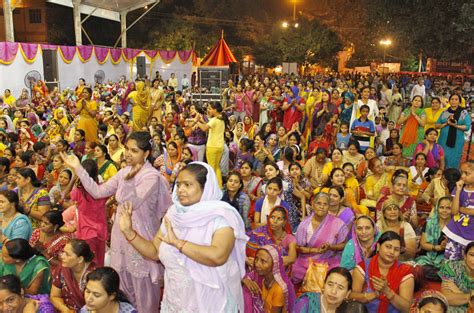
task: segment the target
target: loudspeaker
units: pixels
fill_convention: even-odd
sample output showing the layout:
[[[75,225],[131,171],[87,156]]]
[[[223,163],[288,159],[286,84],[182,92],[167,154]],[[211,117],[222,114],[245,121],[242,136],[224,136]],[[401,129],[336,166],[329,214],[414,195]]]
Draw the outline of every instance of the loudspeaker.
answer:
[[[146,74],[146,60],[145,56],[140,56],[136,58],[137,60],[136,64],[137,68],[137,76],[141,78],[144,78]]]
[[[43,50],[43,65],[44,81],[47,82],[59,81],[58,72],[57,56],[57,52],[54,50]]]
[[[239,63],[237,62],[230,62],[229,65],[229,70],[231,75],[234,75],[239,74]]]

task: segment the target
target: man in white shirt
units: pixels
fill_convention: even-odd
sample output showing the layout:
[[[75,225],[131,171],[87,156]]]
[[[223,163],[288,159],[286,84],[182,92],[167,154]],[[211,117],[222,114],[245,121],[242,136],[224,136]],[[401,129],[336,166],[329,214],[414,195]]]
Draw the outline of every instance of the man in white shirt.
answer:
[[[421,78],[418,79],[418,84],[414,85],[411,91],[410,97],[410,101],[411,100],[416,96],[418,95],[422,97],[423,100],[425,100],[426,94],[426,90],[423,79]]]
[[[183,91],[187,89],[188,89],[190,84],[189,79],[188,79],[186,74],[184,74],[182,79],[181,81],[182,89]]]
[[[178,81],[176,77],[175,78],[175,73],[171,73],[171,75],[168,81],[168,86],[174,87],[173,88],[173,90],[176,90],[178,86]]]

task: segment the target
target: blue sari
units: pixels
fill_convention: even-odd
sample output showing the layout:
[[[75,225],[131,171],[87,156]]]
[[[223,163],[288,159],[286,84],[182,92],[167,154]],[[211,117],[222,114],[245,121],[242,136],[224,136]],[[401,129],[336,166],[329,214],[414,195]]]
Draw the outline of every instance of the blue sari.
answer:
[[[438,144],[440,144],[444,150],[445,156],[446,168],[458,168],[461,160],[464,144],[464,135],[465,131],[457,129],[452,129],[452,127],[448,125],[440,129],[440,135],[438,139]],[[462,109],[457,120],[457,125],[466,126],[466,131],[471,128],[471,119],[469,114],[467,110]],[[457,115],[454,110],[449,109],[446,111],[442,112],[436,123],[438,125],[446,123],[448,119],[452,115]],[[450,130],[456,134],[454,140],[448,140]]]
[[[9,240],[19,238],[24,239],[29,241],[32,234],[32,226],[31,222],[27,216],[23,214],[19,214],[15,216],[5,229],[2,229],[3,239],[0,243],[0,248],[3,247],[3,242],[5,238]]]

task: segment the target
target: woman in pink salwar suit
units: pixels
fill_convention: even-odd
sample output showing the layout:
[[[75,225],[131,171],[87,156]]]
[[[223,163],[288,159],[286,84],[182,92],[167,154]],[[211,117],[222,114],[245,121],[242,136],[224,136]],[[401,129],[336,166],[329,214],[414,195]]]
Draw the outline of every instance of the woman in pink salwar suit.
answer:
[[[133,222],[137,233],[144,238],[151,240],[159,229],[161,219],[172,202],[169,192],[169,184],[161,175],[147,160],[151,150],[150,135],[146,132],[135,132],[130,135],[126,144],[125,157],[128,166],[121,170],[104,184],[99,185],[90,178],[75,156],[62,154],[62,158],[69,167],[74,169],[86,191],[94,198],[107,198],[114,195],[119,205],[117,213],[119,214],[123,203],[128,202],[133,205]],[[118,220],[112,226],[111,243],[111,266],[120,274],[120,289],[124,291],[130,301],[137,309],[139,313],[157,312],[160,304],[160,284],[163,274],[162,266],[158,263],[141,256],[126,239],[120,230]]]
[[[308,268],[309,262],[309,258],[318,263],[328,263],[328,270],[335,267],[339,266],[343,249],[349,232],[347,227],[343,221],[336,217],[328,214],[329,200],[329,196],[324,193],[320,193],[315,196],[312,204],[313,208],[313,213],[304,219],[299,226],[296,234],[297,246],[300,253],[292,268],[292,281],[297,284],[302,282]]]

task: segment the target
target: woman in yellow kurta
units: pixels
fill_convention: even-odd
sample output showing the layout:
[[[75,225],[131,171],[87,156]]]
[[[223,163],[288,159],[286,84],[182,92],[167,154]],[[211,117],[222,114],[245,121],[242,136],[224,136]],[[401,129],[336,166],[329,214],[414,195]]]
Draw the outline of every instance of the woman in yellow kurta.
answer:
[[[431,108],[426,108],[424,109],[426,117],[426,121],[424,127],[425,131],[430,128],[435,128],[435,124],[441,114],[444,110],[441,106],[441,101],[439,98],[435,97],[434,99],[433,97],[431,104]]]
[[[94,155],[98,167],[99,179],[100,182],[106,182],[118,172],[117,168],[114,163],[111,159],[106,146],[104,145],[97,145],[94,150]]]
[[[130,93],[128,98],[132,100],[133,110],[132,109],[133,114],[133,131],[141,131],[148,126],[147,125],[148,118],[150,114],[150,94],[146,87],[144,82],[141,81],[136,84],[136,90]]]
[[[77,129],[82,129],[85,133],[85,140],[91,142],[97,142],[98,136],[97,134],[98,130],[98,123],[96,119],[96,115],[98,106],[96,101],[91,100],[92,94],[92,89],[89,87],[85,87],[83,90],[81,99],[76,103],[76,107],[77,113],[80,117],[78,124]]]
[[[108,147],[108,152],[112,161],[117,165],[120,165],[122,159],[124,154],[125,150],[124,146],[121,143],[117,135],[115,134],[111,134],[108,139],[108,144],[107,149]]]

